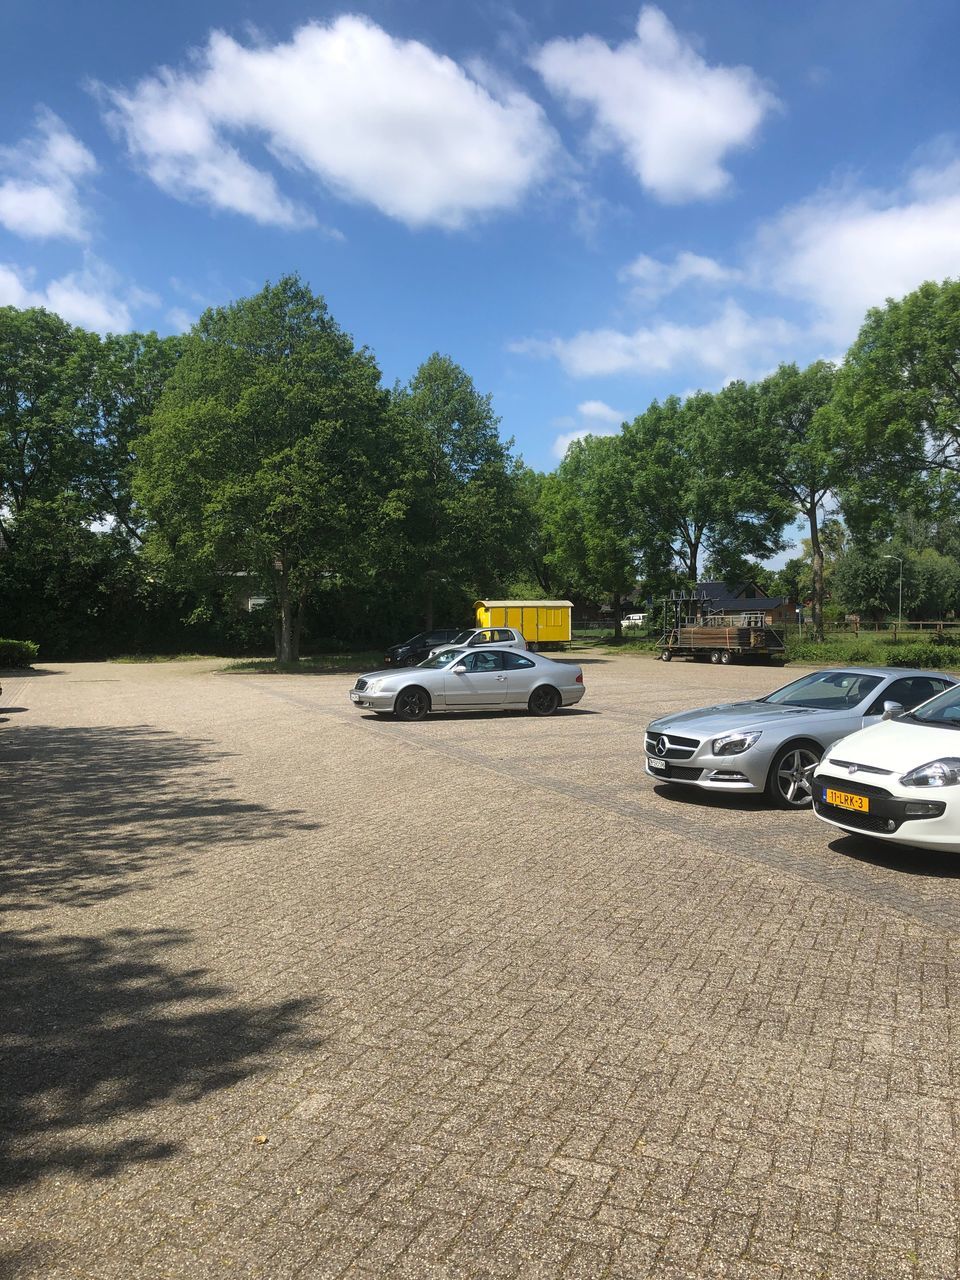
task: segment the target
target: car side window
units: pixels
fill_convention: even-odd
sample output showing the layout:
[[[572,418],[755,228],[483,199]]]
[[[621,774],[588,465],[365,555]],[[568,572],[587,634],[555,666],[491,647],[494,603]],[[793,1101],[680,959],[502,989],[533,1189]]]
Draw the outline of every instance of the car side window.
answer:
[[[508,651],[503,654],[504,667],[509,670],[528,668],[534,667],[536,665],[533,661],[514,651]]]
[[[899,703],[908,712],[944,688],[943,682],[929,677],[907,677],[895,681],[874,701],[866,715],[881,715],[884,709],[883,704],[888,701]]]
[[[496,633],[498,643],[509,643],[514,640],[514,636],[512,632],[508,630],[498,630]]]
[[[492,631],[480,631],[469,642],[471,646],[485,645],[495,643]]]
[[[498,652],[478,652],[465,657],[464,664],[468,672],[479,673],[503,670],[503,655]]]

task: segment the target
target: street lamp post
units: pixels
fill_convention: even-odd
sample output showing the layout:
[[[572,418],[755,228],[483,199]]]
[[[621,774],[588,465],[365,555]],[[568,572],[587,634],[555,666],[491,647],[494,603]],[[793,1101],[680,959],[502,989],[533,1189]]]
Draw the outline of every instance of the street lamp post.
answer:
[[[902,626],[902,594],[903,576],[902,572],[903,562],[903,558],[887,554],[884,554],[882,558],[890,560],[897,560],[899,568],[899,586],[898,609],[898,636]]]

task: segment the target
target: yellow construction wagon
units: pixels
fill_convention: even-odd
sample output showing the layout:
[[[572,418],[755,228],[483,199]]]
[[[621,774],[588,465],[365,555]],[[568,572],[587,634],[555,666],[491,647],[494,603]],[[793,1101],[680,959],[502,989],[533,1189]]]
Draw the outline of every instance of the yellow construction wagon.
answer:
[[[554,601],[534,600],[481,600],[474,603],[477,627],[511,627],[519,630],[530,645],[547,645],[569,642],[572,637],[572,602],[565,600]]]

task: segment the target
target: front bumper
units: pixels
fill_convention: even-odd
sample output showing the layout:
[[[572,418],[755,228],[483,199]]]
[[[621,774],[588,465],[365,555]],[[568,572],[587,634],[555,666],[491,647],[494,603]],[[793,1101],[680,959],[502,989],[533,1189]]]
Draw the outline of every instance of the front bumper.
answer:
[[[767,760],[748,759],[752,752],[748,751],[738,756],[719,757],[711,755],[697,755],[685,761],[666,760],[647,753],[645,771],[652,779],[696,786],[706,790],[730,793],[762,793],[765,789],[769,764]]]
[[[361,709],[385,712],[392,712],[397,695],[397,691],[380,691],[372,693],[351,689],[348,694],[349,699],[353,705]]]
[[[960,853],[960,796],[951,797],[945,793],[951,789],[929,788],[905,788],[892,779],[885,788],[826,773],[816,773],[813,779],[813,806],[818,818],[850,834],[865,835],[890,842]],[[863,799],[867,806],[865,811],[851,810],[827,801],[828,790]]]

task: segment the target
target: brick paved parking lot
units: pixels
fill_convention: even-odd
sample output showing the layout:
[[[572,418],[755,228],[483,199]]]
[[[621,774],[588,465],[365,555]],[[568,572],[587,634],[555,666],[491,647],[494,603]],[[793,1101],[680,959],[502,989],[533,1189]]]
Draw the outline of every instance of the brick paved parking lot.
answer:
[[[0,707],[0,1279],[28,1277],[507,1277],[952,1278],[958,1275],[960,859],[889,851],[756,802],[668,794],[641,774],[642,727],[654,713],[773,689],[785,673],[621,658],[586,661],[587,698],[548,722],[511,714],[440,716],[412,726],[364,716],[346,702],[352,677],[219,675],[212,663],[71,665],[5,680]]]

